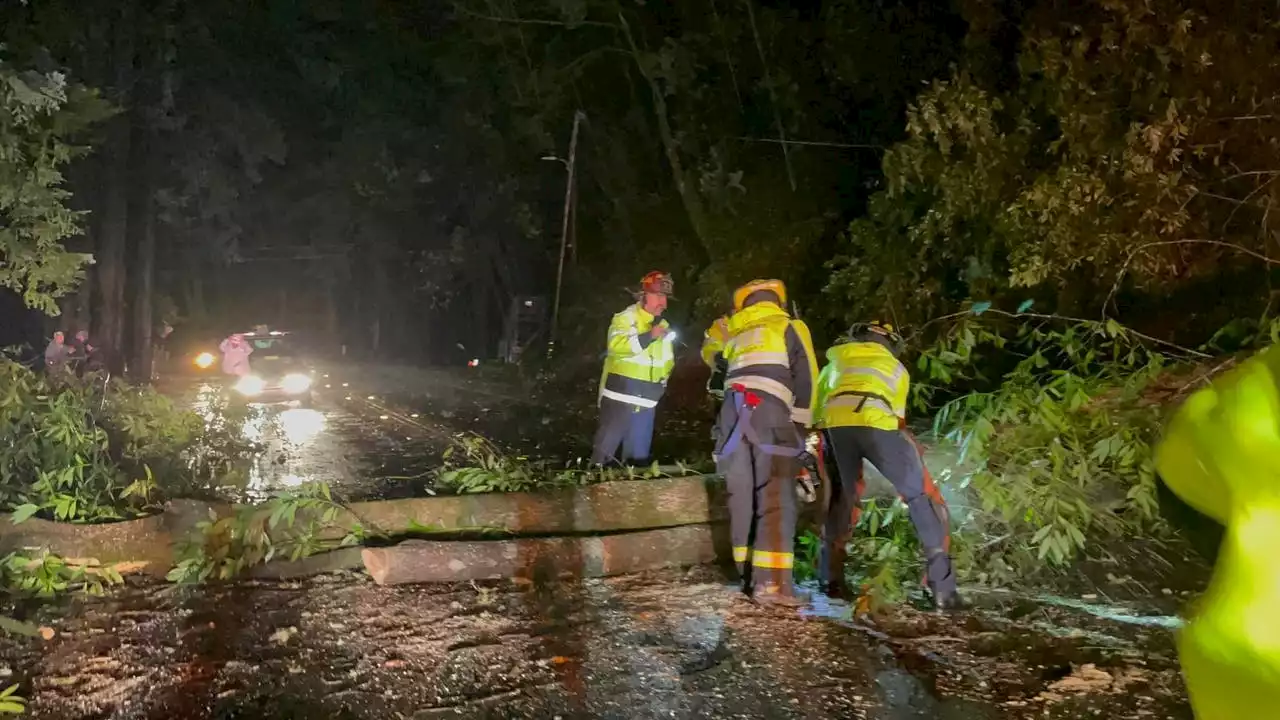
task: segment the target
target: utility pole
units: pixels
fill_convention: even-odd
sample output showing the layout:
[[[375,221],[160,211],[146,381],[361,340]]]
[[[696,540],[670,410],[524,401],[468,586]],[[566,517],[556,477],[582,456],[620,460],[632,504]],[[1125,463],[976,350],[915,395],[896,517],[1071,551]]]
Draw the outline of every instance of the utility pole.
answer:
[[[562,231],[557,271],[557,275],[548,345],[548,357],[553,353],[557,334],[558,315],[561,296],[563,273],[570,219],[571,207],[575,182],[576,152],[580,124],[586,115],[579,110],[575,112],[570,143],[568,160],[565,164],[567,169],[567,178],[562,220]]]

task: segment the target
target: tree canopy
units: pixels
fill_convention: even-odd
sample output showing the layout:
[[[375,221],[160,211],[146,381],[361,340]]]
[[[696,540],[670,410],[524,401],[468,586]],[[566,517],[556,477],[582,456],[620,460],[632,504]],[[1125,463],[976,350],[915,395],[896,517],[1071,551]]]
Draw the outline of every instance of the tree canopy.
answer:
[[[445,359],[456,345],[492,352],[508,305],[519,295],[552,295],[559,250],[569,137],[575,113],[583,113],[568,230],[566,342],[593,349],[599,324],[641,274],[656,267],[674,272],[681,300],[672,311],[697,323],[723,310],[733,286],[757,276],[781,276],[819,333],[874,313],[917,324],[974,299],[1031,299],[1064,312],[1145,316],[1160,298],[1212,325],[1268,299],[1277,186],[1273,8],[1251,1],[1223,10],[1204,2],[1093,0],[1087,3],[836,0],[821,3],[703,0],[690,4],[468,0],[427,8],[408,2],[126,2],[45,0],[0,9],[8,63],[0,68],[4,282],[45,312],[76,283],[86,251],[99,261],[77,300],[63,299],[72,323],[98,327],[121,352],[162,313],[209,325],[264,320],[300,324],[362,350]],[[1224,276],[1211,305],[1195,301]]]

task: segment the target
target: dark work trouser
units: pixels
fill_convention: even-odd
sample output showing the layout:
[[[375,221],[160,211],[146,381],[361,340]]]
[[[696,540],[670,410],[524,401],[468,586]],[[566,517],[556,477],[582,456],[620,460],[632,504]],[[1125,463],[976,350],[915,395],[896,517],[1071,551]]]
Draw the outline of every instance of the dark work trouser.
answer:
[[[768,589],[789,592],[793,589],[794,539],[797,512],[795,482],[800,463],[796,457],[768,452],[743,433],[728,453],[723,452],[738,422],[750,422],[758,442],[788,448],[802,448],[802,441],[785,404],[773,397],[761,394],[761,404],[740,417],[735,392],[729,391],[722,406],[716,429],[717,470],[726,478],[730,516],[730,529],[734,560],[745,583],[756,590]]]
[[[656,408],[643,408],[606,397],[600,399],[599,424],[594,438],[591,462],[597,465],[605,465],[611,463],[641,462],[649,460]],[[620,445],[622,452],[618,453]]]
[[[855,523],[864,486],[863,459],[867,460],[889,480],[907,505],[910,517],[925,554],[926,578],[935,595],[944,597],[956,591],[956,581],[949,554],[949,533],[945,503],[924,466],[920,450],[905,431],[858,427],[836,427],[825,430],[831,452],[835,460],[838,478],[833,478],[827,496],[827,504],[819,562],[819,579],[825,585],[843,586],[845,552]]]

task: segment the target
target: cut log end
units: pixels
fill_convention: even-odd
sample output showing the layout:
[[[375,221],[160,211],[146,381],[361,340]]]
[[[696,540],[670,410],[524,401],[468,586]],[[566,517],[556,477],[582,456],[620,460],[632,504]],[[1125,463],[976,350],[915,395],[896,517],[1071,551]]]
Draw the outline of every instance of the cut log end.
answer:
[[[381,585],[387,584],[386,582],[388,567],[388,558],[384,548],[364,548],[361,554],[364,565],[367,571],[376,584]]]

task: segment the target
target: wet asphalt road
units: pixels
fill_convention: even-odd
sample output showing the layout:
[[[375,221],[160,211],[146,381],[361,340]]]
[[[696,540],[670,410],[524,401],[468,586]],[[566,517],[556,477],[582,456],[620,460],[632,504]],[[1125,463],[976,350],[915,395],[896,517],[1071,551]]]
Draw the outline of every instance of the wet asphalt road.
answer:
[[[488,404],[498,405],[485,390],[468,388],[465,374],[425,370],[412,374],[352,366],[324,366],[318,370],[311,407],[300,407],[295,403],[251,404],[242,431],[243,438],[262,445],[263,450],[244,471],[241,488],[251,500],[307,482],[327,482],[335,494],[348,501],[424,495],[430,486],[431,474],[454,435],[462,429],[480,428],[488,417]],[[205,415],[213,397],[230,394],[217,379],[178,377],[164,382],[162,388],[182,404]],[[467,418],[468,424],[450,424],[457,417]]]
[[[55,631],[50,640],[0,637],[0,678],[19,683],[32,717],[53,720],[267,719],[590,718],[864,718],[870,720],[1028,718],[1189,718],[1170,633],[1165,627],[1106,618],[1036,600],[977,595],[984,609],[947,618],[902,607],[855,621],[846,606],[819,602],[801,612],[762,609],[743,600],[716,569],[700,568],[594,581],[566,581],[539,587],[505,582],[481,585],[380,588],[359,572],[322,576],[299,582],[247,582],[193,589],[135,580],[101,598],[71,598],[11,611]],[[453,371],[418,371],[349,367],[324,369],[313,409],[271,407],[255,410],[245,433],[267,447],[246,481],[251,494],[321,479],[350,499],[422,494],[426,475],[455,431],[495,427],[512,437],[538,427],[569,427],[575,420],[553,419],[508,385]],[[199,384],[187,384],[174,393],[199,403]],[[580,439],[559,429],[552,441],[571,448]]]
[[[243,430],[244,437],[265,447],[246,471],[242,489],[253,499],[306,482],[326,482],[339,497],[349,501],[426,495],[431,486],[431,471],[439,466],[442,454],[460,432],[479,432],[512,454],[548,460],[558,467],[583,462],[589,454],[595,419],[593,387],[572,396],[542,397],[517,377],[462,368],[453,369],[339,364],[319,366],[310,409],[290,404],[252,405]],[[700,410],[676,411],[660,419],[654,453],[664,461],[692,460],[709,453],[709,410]],[[204,414],[213,396],[227,392],[217,379],[178,377],[163,381],[162,388],[181,403]]]
[[[284,719],[601,718],[819,719],[826,718],[980,720],[991,718],[1188,718],[1169,634],[1101,620],[1053,607],[1008,604],[951,618],[901,608],[873,620],[851,620],[844,606],[818,605],[819,613],[762,609],[743,600],[711,569],[533,586],[511,584],[380,588],[353,573],[293,583],[252,582],[195,590],[153,584],[133,585],[102,599],[67,601],[44,607],[33,619],[56,630],[51,640],[0,641],[0,667],[32,700],[30,717],[50,720],[204,718]]]

